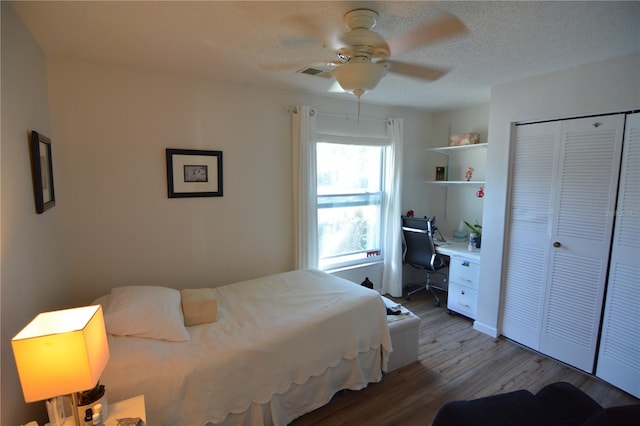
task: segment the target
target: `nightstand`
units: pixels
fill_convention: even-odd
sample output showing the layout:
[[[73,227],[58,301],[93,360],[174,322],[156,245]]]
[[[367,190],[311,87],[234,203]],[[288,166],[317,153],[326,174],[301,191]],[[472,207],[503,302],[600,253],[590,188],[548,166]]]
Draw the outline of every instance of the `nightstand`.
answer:
[[[144,395],[139,395],[113,404],[109,404],[108,409],[108,417],[102,421],[105,426],[117,426],[117,419],[130,417],[131,418],[139,417],[146,423],[146,415]],[[63,426],[76,426],[73,417],[68,416],[65,421]],[[50,423],[46,423],[45,426],[50,426]]]
[[[138,417],[142,419],[146,423],[146,415],[144,395],[139,395],[113,404],[109,404],[108,411],[108,417],[103,422],[105,426],[117,426],[117,419],[129,417],[133,418]]]

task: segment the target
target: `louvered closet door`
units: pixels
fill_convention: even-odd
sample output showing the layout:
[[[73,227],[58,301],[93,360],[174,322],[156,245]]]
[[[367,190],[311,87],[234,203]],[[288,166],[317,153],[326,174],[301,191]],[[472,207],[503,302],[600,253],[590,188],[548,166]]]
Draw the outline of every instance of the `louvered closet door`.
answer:
[[[540,351],[585,371],[593,372],[607,271],[614,217],[610,214],[615,208],[624,124],[624,115],[607,116],[563,121],[558,170],[558,179],[555,187],[554,206],[548,276],[546,284],[540,345]]]
[[[640,398],[640,269],[639,265],[640,259],[640,113],[627,116],[617,207],[615,211],[615,224],[607,291],[596,375]]]
[[[509,230],[507,237],[505,264],[505,275],[502,320],[502,334],[534,349],[539,349],[545,287],[551,235],[553,192],[556,179],[556,166],[560,144],[561,122],[551,122],[518,126],[512,141],[513,156],[511,162]]]

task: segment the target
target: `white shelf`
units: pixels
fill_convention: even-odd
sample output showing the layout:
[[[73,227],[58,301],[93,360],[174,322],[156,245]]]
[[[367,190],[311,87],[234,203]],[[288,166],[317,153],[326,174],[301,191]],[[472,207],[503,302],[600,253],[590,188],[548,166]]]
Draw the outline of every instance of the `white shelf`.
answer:
[[[449,185],[484,185],[486,181],[424,181],[429,184],[442,185],[444,186]]]
[[[425,150],[438,152],[445,155],[449,155],[449,152],[454,151],[462,150],[466,150],[478,148],[487,148],[488,143],[480,143],[478,144],[463,145],[457,146],[452,146],[432,148],[427,148]]]

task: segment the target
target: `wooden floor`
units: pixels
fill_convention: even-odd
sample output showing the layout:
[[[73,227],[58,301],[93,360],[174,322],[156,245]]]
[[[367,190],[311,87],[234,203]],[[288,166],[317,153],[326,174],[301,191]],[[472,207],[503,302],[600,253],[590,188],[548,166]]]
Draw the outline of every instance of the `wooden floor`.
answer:
[[[448,401],[474,398],[521,389],[527,389],[535,393],[547,384],[559,381],[567,381],[577,386],[605,407],[640,402],[635,398],[601,380],[521,346],[504,338],[494,339],[473,329],[471,320],[457,315],[448,315],[445,308],[433,307],[433,300],[425,291],[413,296],[411,301],[396,299],[421,318],[419,338],[419,361],[385,375],[380,383],[375,383],[360,391],[347,391],[339,393],[325,406],[294,421],[291,426],[322,425],[430,425],[440,407]],[[446,305],[445,294],[442,303]]]

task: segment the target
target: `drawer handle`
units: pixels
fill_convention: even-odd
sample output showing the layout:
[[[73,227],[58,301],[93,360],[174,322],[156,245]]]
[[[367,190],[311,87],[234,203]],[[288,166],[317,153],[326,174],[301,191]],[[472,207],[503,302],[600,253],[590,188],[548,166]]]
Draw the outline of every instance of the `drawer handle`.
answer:
[[[461,266],[468,267],[469,267],[470,263],[469,261],[462,261],[462,262]]]
[[[470,310],[470,305],[459,302],[458,303],[458,304],[466,308],[469,308]]]
[[[461,281],[465,281],[471,283],[473,282],[473,280],[462,277],[460,277],[459,278]]]

